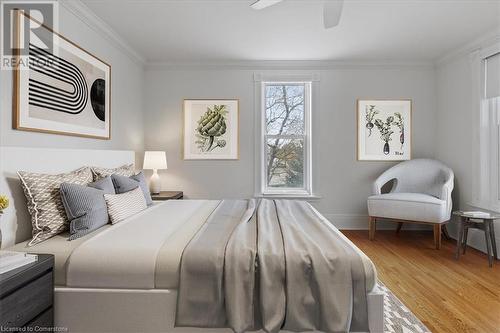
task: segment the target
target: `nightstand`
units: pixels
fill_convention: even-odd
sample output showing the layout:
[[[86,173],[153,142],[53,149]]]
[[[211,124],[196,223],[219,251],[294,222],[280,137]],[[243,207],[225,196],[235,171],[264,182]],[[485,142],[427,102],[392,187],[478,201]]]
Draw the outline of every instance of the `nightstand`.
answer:
[[[162,191],[158,194],[151,194],[151,196],[152,200],[156,201],[175,200],[183,199],[183,192],[181,191]]]
[[[485,235],[486,247],[489,267],[493,267],[493,260],[498,260],[495,231],[494,230],[494,220],[500,220],[500,215],[491,214],[487,213],[483,216],[475,216],[462,211],[455,211],[453,214],[460,217],[459,223],[458,227],[459,227],[455,257],[458,261],[461,249],[464,255],[466,253],[468,233],[469,228],[479,229],[483,230]]]
[[[46,254],[38,254],[38,259],[37,261],[15,269],[0,275],[0,327],[4,330],[22,330],[28,332],[38,326],[38,330],[45,328],[51,329],[54,325],[53,316],[53,303],[54,285],[53,278],[54,256]]]

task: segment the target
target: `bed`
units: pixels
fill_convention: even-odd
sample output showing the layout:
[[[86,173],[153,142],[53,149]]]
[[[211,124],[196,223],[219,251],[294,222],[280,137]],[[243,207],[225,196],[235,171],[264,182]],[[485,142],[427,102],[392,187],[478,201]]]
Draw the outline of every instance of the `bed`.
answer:
[[[185,328],[175,327],[178,294],[181,289],[181,264],[184,252],[194,239],[206,226],[211,217],[228,202],[217,200],[183,200],[157,203],[150,208],[116,225],[107,225],[79,239],[69,242],[66,235],[62,234],[29,248],[25,247],[29,236],[12,235],[9,225],[1,227],[3,232],[8,231],[6,239],[15,238],[15,245],[2,243],[2,247],[35,253],[53,253],[55,257],[55,321],[57,326],[66,327],[72,332],[231,332],[230,329]],[[358,255],[364,272],[369,332],[383,332],[383,295],[378,288],[375,269],[372,262],[315,209],[308,205],[323,226],[335,234],[339,241]],[[115,167],[123,163],[133,162],[134,156],[132,152],[115,151],[80,151],[76,160],[67,159],[66,153],[74,155],[75,151],[36,149],[26,148],[34,160],[38,156],[46,161],[48,156],[58,165],[51,172],[67,171],[92,162],[108,167]],[[20,154],[17,148],[2,148],[2,157],[10,156],[9,163],[3,167],[2,172],[15,203],[16,210],[22,210],[22,197],[17,191],[12,173],[20,169],[26,168],[22,161],[15,162]],[[21,223],[26,223],[20,212],[15,212],[8,221],[19,229]],[[34,165],[31,171],[47,172]]]

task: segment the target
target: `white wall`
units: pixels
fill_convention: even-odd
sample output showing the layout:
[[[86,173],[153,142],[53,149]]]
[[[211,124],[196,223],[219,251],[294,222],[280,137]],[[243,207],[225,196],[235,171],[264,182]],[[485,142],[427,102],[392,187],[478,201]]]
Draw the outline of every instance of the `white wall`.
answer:
[[[473,136],[473,131],[472,127],[474,110],[472,96],[473,91],[471,65],[467,55],[461,56],[439,64],[436,69],[437,93],[437,122],[436,149],[436,157],[441,160],[454,170],[455,176],[455,187],[453,195],[455,208],[466,207],[472,198],[472,180],[473,172],[472,168]]]
[[[266,73],[262,68],[199,68],[195,67],[178,69],[151,67],[145,73],[145,149],[167,151],[169,170],[162,172],[163,189],[182,189],[188,198],[222,198],[251,197],[254,193],[255,142],[254,105],[254,73]],[[346,65],[328,69],[303,70],[299,72],[316,73],[320,74],[319,99],[313,112],[313,129],[314,141],[318,154],[313,163],[317,163],[320,181],[315,192],[323,197],[313,204],[337,225],[348,228],[366,228],[366,198],[370,194],[372,181],[383,171],[394,164],[386,162],[356,162],[356,128],[355,105],[357,98],[373,98],[388,99],[409,98],[413,100],[413,157],[434,157],[436,129],[435,98],[435,77],[433,67],[424,65],[406,66]],[[181,153],[183,119],[182,103],[185,98],[238,98],[240,102],[240,159],[236,161],[183,161]],[[292,65],[287,69],[288,73],[297,72]]]
[[[134,61],[121,50],[116,47],[107,39],[103,38],[102,34],[91,28],[84,22],[84,18],[71,12],[65,6],[59,5],[59,32],[86,50],[102,59],[111,65],[111,104],[112,126],[111,140],[100,140],[50,134],[21,131],[12,129],[12,71],[2,70],[0,76],[0,95],[1,101],[0,130],[0,145],[7,146],[69,148],[131,150],[142,152],[144,141],[143,118],[142,114],[143,106],[143,69],[141,65]]]

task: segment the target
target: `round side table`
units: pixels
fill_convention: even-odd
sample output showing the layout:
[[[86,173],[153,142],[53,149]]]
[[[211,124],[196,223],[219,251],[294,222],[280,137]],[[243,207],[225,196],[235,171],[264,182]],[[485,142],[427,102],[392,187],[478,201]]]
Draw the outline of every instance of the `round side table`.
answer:
[[[493,259],[498,259],[494,227],[494,221],[500,219],[500,215],[490,214],[487,216],[475,216],[466,212],[458,211],[454,211],[453,215],[460,217],[458,238],[457,239],[457,244],[455,257],[458,260],[462,249],[464,255],[466,251],[468,232],[469,228],[473,228],[483,230],[485,234],[486,245],[489,267],[492,267],[493,263]]]

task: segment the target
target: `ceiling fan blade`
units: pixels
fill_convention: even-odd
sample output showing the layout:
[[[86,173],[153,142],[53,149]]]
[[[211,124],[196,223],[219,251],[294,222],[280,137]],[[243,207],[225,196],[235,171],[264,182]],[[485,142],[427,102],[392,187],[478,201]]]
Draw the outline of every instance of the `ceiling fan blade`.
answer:
[[[324,27],[327,29],[334,27],[338,25],[341,17],[344,0],[325,0],[324,4],[323,13],[323,19]]]
[[[253,9],[258,10],[259,10],[272,6],[284,0],[257,0],[257,1],[253,3],[250,5]]]

